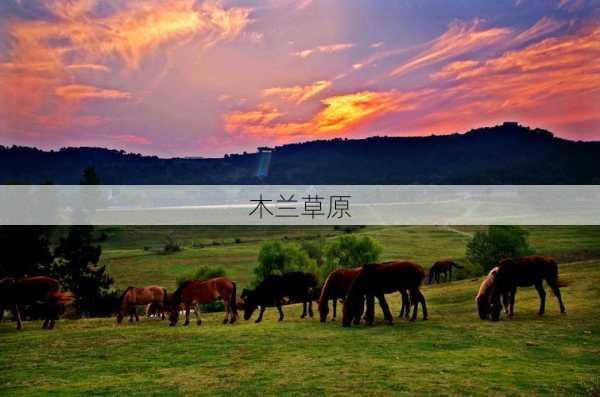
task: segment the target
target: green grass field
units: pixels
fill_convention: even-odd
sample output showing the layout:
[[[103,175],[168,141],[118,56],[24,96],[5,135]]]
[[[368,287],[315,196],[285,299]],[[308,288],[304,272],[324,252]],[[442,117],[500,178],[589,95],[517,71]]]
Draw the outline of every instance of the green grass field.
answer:
[[[262,324],[242,320],[233,326],[221,326],[222,313],[203,314],[203,325],[168,327],[165,321],[144,318],[139,324],[116,325],[115,319],[60,320],[53,331],[40,330],[41,322],[26,322],[24,332],[15,332],[13,322],[0,323],[0,395],[233,395],[345,395],[352,394],[389,395],[600,395],[600,228],[578,227],[531,227],[529,240],[537,253],[555,255],[560,261],[560,275],[571,284],[562,291],[568,314],[560,315],[555,297],[548,293],[547,315],[537,316],[538,298],[533,287],[518,290],[515,319],[496,323],[479,321],[473,300],[482,278],[468,277],[454,283],[422,287],[430,309],[430,320],[413,322],[397,319],[392,327],[384,324],[378,307],[376,325],[344,328],[336,321],[322,324],[316,319],[299,319],[299,305],[285,306],[286,319],[278,323],[275,309],[269,309]],[[332,229],[299,228],[247,230],[240,228],[228,230],[202,227],[191,229],[114,228],[104,246],[103,259],[119,286],[158,283],[173,287],[175,277],[201,265],[223,265],[230,276],[243,284],[249,281],[261,240],[287,235],[290,240],[320,234],[333,238],[338,233]],[[477,227],[368,227],[359,231],[377,239],[383,246],[383,259],[406,257],[428,266],[435,259],[446,257],[464,259],[466,242]],[[162,245],[165,233],[172,233],[187,246],[182,252],[171,255],[156,254],[153,248]],[[220,245],[192,249],[192,240],[210,243],[218,239]],[[394,313],[399,311],[399,295],[388,296]]]

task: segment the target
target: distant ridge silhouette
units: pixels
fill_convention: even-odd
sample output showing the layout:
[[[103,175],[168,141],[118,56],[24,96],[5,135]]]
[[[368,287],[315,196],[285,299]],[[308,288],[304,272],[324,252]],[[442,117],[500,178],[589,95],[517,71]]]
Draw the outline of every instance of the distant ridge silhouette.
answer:
[[[58,151],[45,151],[27,147],[0,147],[0,183],[32,183],[78,184],[84,167],[93,166],[104,184],[410,184],[600,184],[600,142],[576,142],[554,137],[550,131],[525,127],[513,122],[507,122],[501,125],[474,129],[466,133],[423,137],[374,137],[363,139],[343,139],[319,140],[261,149],[258,153],[228,155],[218,159],[184,158],[165,159],[100,148],[65,148]],[[270,156],[269,161],[265,161],[264,155]]]

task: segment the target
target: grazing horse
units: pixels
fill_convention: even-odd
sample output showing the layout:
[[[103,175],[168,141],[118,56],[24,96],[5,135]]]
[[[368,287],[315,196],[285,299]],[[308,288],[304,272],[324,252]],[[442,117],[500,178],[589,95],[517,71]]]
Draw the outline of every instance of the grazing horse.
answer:
[[[62,306],[72,301],[74,297],[72,293],[68,292],[60,292],[60,283],[55,279],[44,276],[37,276],[20,279],[10,278],[0,279],[0,308],[10,307],[17,321],[17,330],[22,330],[22,321],[18,305],[42,304],[42,307],[45,312],[45,319],[42,328],[47,329],[53,329],[54,327]]]
[[[483,281],[480,286],[478,293],[475,299],[477,304],[478,311],[480,319],[484,320],[488,319],[491,302],[491,294],[494,281],[499,269],[498,267],[493,267],[495,268],[491,269],[487,277]],[[508,314],[509,293],[507,292],[502,294],[502,302],[504,306],[506,314]]]
[[[328,301],[332,300],[333,315],[332,319],[336,319],[337,305],[337,300],[344,300],[351,285],[362,269],[360,266],[353,268],[348,268],[336,269],[329,274],[321,290],[321,294],[318,300],[318,306],[321,322],[326,322],[329,311]],[[408,317],[410,307],[408,294],[406,290],[401,290],[402,306],[399,317]],[[359,324],[362,311],[354,318],[354,324]],[[367,304],[371,304],[370,299]]]
[[[420,291],[420,287],[425,276],[424,268],[414,263],[406,261],[404,262],[388,262],[381,264],[368,264],[363,266],[360,272],[351,285],[344,303],[342,325],[347,327],[356,316],[356,312],[361,310],[360,306],[363,296],[367,296],[367,324],[373,324],[373,304],[368,302],[377,296],[383,311],[385,319],[390,325],[393,321],[389,308],[383,294],[399,291],[408,290],[410,301],[414,308],[411,321],[415,320],[417,316],[418,303],[422,303],[423,319],[427,319],[427,311],[425,299]]]
[[[269,275],[253,290],[244,289],[241,297],[244,301],[244,319],[248,320],[260,305],[260,311],[256,323],[261,322],[267,306],[276,306],[279,312],[279,321],[283,321],[284,315],[281,307],[286,296],[291,302],[303,302],[304,308],[306,304],[311,302],[311,293],[317,286],[317,280],[315,275],[311,273],[297,272],[289,272],[282,275]],[[302,318],[306,316],[306,311],[304,311]]]
[[[237,320],[236,287],[236,283],[225,277],[217,277],[206,280],[193,280],[187,281],[174,292],[170,304],[171,311],[170,318],[170,326],[175,326],[178,320],[180,304],[183,304],[185,309],[185,326],[189,325],[189,316],[191,307],[194,306],[197,321],[197,325],[201,325],[201,320],[199,317],[199,304],[208,304],[221,299],[223,300],[225,307],[225,317],[222,324],[233,323]]]
[[[452,268],[454,267],[460,269],[464,268],[464,266],[458,264],[450,260],[441,260],[443,261],[438,261],[433,264],[430,269],[429,274],[428,284],[432,284],[433,278],[438,283],[440,283],[440,277],[442,273],[444,275],[444,279],[448,282],[452,280]]]
[[[535,286],[540,298],[540,305],[538,314],[541,315],[545,313],[545,298],[546,294],[543,287],[543,281],[545,280],[558,300],[561,313],[565,313],[566,309],[563,303],[559,287],[568,285],[567,283],[560,281],[558,275],[558,265],[553,259],[541,256],[527,256],[516,259],[503,259],[498,265],[498,269],[492,287],[490,312],[493,321],[498,321],[500,317],[501,307],[500,297],[504,294],[509,294],[509,318],[514,315],[514,304],[517,287]]]
[[[136,322],[139,321],[139,317],[136,311],[136,306],[141,305],[153,305],[161,308],[165,306],[167,302],[167,291],[163,287],[156,285],[152,285],[143,288],[129,287],[123,292],[119,302],[119,309],[117,315],[117,322],[120,324],[126,315],[130,313],[130,322],[132,322],[135,316]]]

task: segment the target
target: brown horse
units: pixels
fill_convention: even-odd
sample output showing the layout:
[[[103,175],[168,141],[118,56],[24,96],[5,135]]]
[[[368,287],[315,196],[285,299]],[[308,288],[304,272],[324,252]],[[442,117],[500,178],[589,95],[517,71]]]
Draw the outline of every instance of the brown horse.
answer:
[[[225,317],[222,324],[233,323],[237,320],[236,287],[236,283],[225,277],[218,277],[206,280],[193,280],[187,281],[174,292],[170,306],[171,311],[170,318],[170,326],[175,326],[178,320],[179,314],[179,308],[182,303],[185,309],[185,321],[184,325],[189,325],[189,316],[191,307],[195,305],[195,312],[198,326],[202,324],[199,315],[199,304],[207,304],[222,299],[225,306]]]
[[[351,285],[355,278],[360,273],[361,267],[349,268],[336,269],[329,274],[321,290],[321,294],[317,301],[321,322],[326,322],[329,311],[328,300],[332,301],[333,314],[332,319],[336,319],[337,305],[337,300],[344,300]],[[400,318],[409,317],[410,305],[408,293],[405,289],[400,291],[402,300],[401,305]],[[360,323],[360,314],[354,320],[355,324]]]
[[[52,329],[54,327],[62,306],[72,301],[74,297],[72,293],[68,292],[60,292],[60,283],[55,279],[44,276],[38,276],[21,279],[5,278],[0,280],[0,308],[2,311],[6,307],[12,309],[14,316],[17,321],[17,330],[22,330],[22,322],[19,309],[19,305],[41,304],[45,314],[45,319],[42,328],[47,329]]]
[[[491,294],[494,281],[499,269],[498,267],[494,267],[489,273],[487,277],[483,281],[480,286],[478,293],[475,299],[476,300],[479,316],[483,321],[489,317],[489,311],[491,303]],[[508,314],[509,293],[507,292],[502,294],[502,302],[504,306],[506,314]]]
[[[373,322],[373,305],[368,302],[375,297],[379,300],[386,322],[391,324],[393,320],[386,301],[384,295],[393,292],[407,290],[410,297],[410,301],[414,308],[411,321],[415,320],[417,316],[418,303],[422,303],[423,319],[427,319],[427,311],[425,299],[420,291],[420,287],[425,276],[424,268],[414,263],[406,261],[404,262],[388,262],[381,264],[372,264],[364,265],[359,274],[352,283],[344,303],[342,326],[349,326],[351,321],[356,318],[356,312],[361,310],[360,305],[365,294],[367,298],[367,311],[366,317],[368,325]]]
[[[141,288],[129,287],[123,292],[119,302],[119,310],[117,314],[117,321],[120,325],[125,315],[130,314],[130,322],[132,322],[135,316],[136,322],[140,320],[136,310],[136,306],[141,305],[153,305],[161,307],[165,306],[167,302],[167,291],[163,287],[156,285],[152,285],[150,286]]]
[[[430,269],[429,274],[428,284],[432,284],[433,278],[438,283],[440,283],[440,277],[443,273],[445,281],[452,281],[452,268],[454,267],[460,269],[464,268],[464,266],[458,264],[453,261],[449,260],[442,260],[434,263]]]
[[[558,300],[561,313],[565,313],[566,309],[563,303],[559,287],[568,285],[566,283],[559,281],[558,272],[558,265],[553,259],[540,256],[528,256],[515,259],[503,259],[498,265],[498,269],[492,285],[490,313],[493,321],[498,321],[500,317],[501,307],[500,297],[504,294],[509,294],[509,318],[514,315],[514,304],[517,287],[535,286],[540,298],[540,305],[538,314],[541,315],[545,313],[545,298],[546,294],[543,287],[543,281],[545,280]]]

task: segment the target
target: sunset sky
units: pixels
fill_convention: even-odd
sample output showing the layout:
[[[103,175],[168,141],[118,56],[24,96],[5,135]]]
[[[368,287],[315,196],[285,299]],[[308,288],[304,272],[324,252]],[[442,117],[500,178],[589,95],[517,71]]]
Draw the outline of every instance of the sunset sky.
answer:
[[[45,149],[67,146],[100,146],[163,156],[216,156],[271,145],[322,138],[386,135],[403,136],[451,133],[510,120],[548,129],[568,139],[600,140],[600,0],[513,0],[509,1],[351,0],[141,1],[109,0],[3,0],[0,4],[0,144],[37,146]]]

